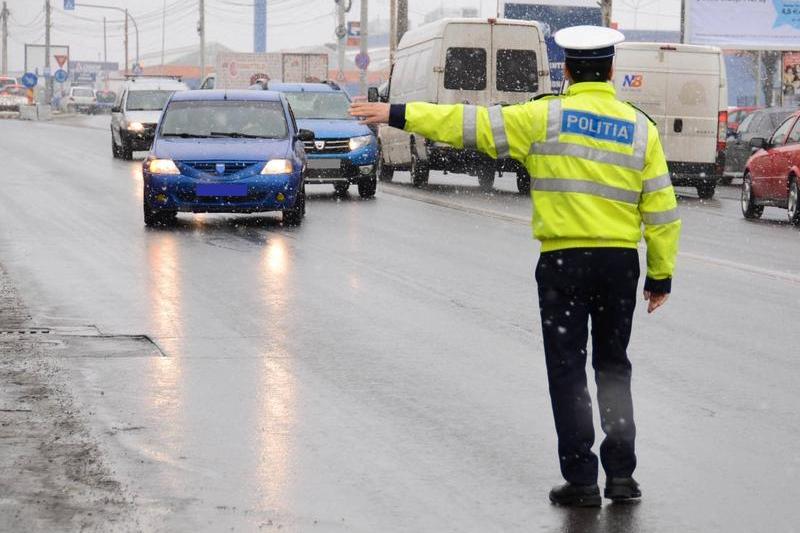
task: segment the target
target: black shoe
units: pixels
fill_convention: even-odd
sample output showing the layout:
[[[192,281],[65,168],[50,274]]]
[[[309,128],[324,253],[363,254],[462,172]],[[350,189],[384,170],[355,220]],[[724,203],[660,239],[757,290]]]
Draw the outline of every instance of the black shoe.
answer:
[[[552,503],[563,506],[586,507],[601,507],[601,499],[598,485],[576,485],[568,482],[560,486],[554,487],[549,494],[549,498]]]
[[[608,478],[606,484],[604,494],[605,498],[618,502],[632,500],[641,498],[641,492],[638,483],[631,477],[629,478]]]

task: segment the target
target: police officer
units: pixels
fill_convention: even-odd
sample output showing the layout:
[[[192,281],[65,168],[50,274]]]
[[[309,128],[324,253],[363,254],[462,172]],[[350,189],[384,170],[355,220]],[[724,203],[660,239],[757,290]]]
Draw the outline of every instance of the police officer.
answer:
[[[561,471],[566,483],[550,491],[552,503],[575,506],[599,506],[598,459],[591,449],[594,442],[591,401],[585,373],[589,318],[592,325],[592,356],[602,428],[606,436],[598,451],[606,474],[605,497],[615,501],[641,498],[640,488],[632,476],[636,465],[634,420],[630,386],[631,366],[627,354],[640,272],[637,248],[643,232],[647,247],[647,275],[643,290],[649,314],[668,301],[681,224],[667,165],[655,125],[643,112],[617,99],[612,84],[614,46],[625,39],[621,32],[608,28],[581,26],[563,29],[555,34],[556,43],[565,49],[565,76],[570,84],[565,94],[517,105],[487,107],[417,103],[402,105],[354,103],[350,112],[367,123],[386,123],[456,147],[477,149],[494,158],[510,156],[524,164],[532,178],[533,234],[542,244],[536,272],[548,376]]]

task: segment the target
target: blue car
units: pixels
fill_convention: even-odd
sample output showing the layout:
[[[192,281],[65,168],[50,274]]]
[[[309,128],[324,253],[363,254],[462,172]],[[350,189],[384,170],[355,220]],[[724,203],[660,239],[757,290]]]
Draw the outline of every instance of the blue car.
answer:
[[[305,181],[310,184],[333,184],[338,195],[346,193],[351,184],[357,184],[361,198],[372,198],[375,194],[377,185],[376,166],[378,155],[377,140],[372,130],[349,115],[350,98],[335,82],[322,83],[300,83],[292,84],[270,83],[269,90],[282,92],[288,101],[300,127],[314,132],[315,141],[305,141],[305,149],[308,156],[308,170]]]
[[[143,164],[144,189],[143,200],[144,221],[147,226],[170,224],[179,212],[206,213],[244,213],[281,211],[284,223],[295,225],[300,224],[305,214],[305,183],[306,157],[302,143],[314,141],[313,133],[298,128],[286,99],[280,93],[267,91],[177,91],[168,101],[156,131],[156,136],[149,155]]]

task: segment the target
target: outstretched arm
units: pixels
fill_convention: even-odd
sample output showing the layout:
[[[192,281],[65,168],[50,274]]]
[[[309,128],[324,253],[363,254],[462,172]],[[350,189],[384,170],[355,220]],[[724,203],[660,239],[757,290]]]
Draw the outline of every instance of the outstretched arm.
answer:
[[[473,149],[478,150],[494,158],[503,158],[512,157],[523,162],[527,157],[532,139],[531,115],[525,105],[485,107],[459,104],[455,105],[440,105],[424,103],[395,104],[355,102],[350,107],[350,114],[360,118],[363,124],[377,124],[384,123],[406,131],[419,134],[433,141],[446,143],[457,148]]]

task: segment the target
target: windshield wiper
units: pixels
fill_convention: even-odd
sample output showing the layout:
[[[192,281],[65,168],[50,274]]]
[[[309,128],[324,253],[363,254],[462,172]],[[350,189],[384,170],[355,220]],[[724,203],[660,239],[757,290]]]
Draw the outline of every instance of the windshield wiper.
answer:
[[[163,133],[161,137],[167,137],[190,138],[209,138],[209,135],[200,134],[184,133]]]
[[[241,133],[235,132],[211,132],[211,137],[239,138],[264,139],[270,138],[271,137],[264,136]]]

